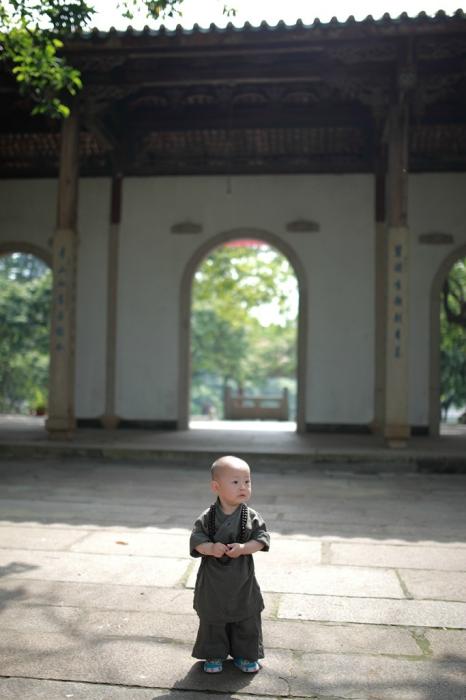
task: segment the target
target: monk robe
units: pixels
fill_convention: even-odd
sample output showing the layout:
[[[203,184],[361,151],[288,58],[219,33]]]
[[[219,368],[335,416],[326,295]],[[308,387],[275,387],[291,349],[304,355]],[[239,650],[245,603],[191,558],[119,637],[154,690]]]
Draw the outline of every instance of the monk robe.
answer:
[[[190,539],[190,554],[194,557],[203,557],[196,580],[193,606],[202,622],[221,624],[240,621],[259,614],[264,608],[263,598],[255,576],[253,555],[242,555],[234,559],[225,555],[221,558],[210,556],[203,556],[195,550],[196,546],[210,541],[208,524],[209,520],[209,509],[206,509],[195,522]],[[229,544],[239,541],[241,529],[241,505],[230,515],[224,513],[217,498],[215,506],[215,535],[213,541]],[[262,516],[256,511],[249,507],[245,535],[243,541],[255,540],[265,545],[261,551],[269,551],[270,537]]]

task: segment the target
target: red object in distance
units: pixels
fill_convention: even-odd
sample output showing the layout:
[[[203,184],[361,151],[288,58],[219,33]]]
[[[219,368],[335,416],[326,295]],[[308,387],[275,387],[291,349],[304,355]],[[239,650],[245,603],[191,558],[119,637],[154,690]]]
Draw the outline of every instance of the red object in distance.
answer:
[[[262,247],[267,244],[263,241],[254,239],[240,239],[231,241],[224,244],[225,247],[229,247],[236,248],[236,247],[255,248]]]

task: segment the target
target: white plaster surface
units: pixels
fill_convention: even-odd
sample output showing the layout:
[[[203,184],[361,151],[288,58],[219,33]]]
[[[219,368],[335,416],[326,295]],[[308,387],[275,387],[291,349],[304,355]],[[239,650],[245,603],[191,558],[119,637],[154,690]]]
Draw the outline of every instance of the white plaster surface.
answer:
[[[373,371],[373,233],[372,210],[364,205],[372,196],[372,178],[368,176],[266,176],[233,178],[231,196],[226,193],[225,177],[129,179],[125,181],[121,247],[118,364],[118,412],[128,418],[175,419],[177,414],[177,389],[180,286],[185,266],[200,247],[221,233],[232,232],[232,237],[274,235],[282,238],[293,249],[306,271],[309,303],[307,422],[366,423],[372,419]],[[317,234],[291,234],[286,232],[286,223],[299,218],[309,218],[319,222],[321,229]],[[172,235],[169,227],[186,219],[203,225],[203,233],[199,235]]]
[[[409,175],[409,225],[411,236],[410,253],[411,257],[410,298],[410,422],[414,425],[428,425],[429,363],[430,311],[430,296],[433,279],[445,259],[455,251],[466,256],[466,173],[438,173]],[[451,234],[454,238],[454,243],[450,245],[430,245],[420,244],[418,240],[420,234],[436,232]]]
[[[305,418],[307,423],[368,424],[373,419],[374,369],[374,258],[373,179],[371,175],[282,175],[232,177],[232,193],[227,194],[225,177],[133,178],[124,179],[119,269],[116,412],[127,419],[175,421],[179,414],[178,393],[180,308],[180,286],[185,268],[198,249],[228,231],[232,236],[277,237],[291,247],[305,271],[308,312],[306,395]],[[415,425],[428,425],[430,291],[433,278],[444,260],[455,250],[464,252],[466,241],[466,174],[412,174],[409,179],[409,225],[411,237],[410,314],[410,422]],[[79,253],[76,361],[76,412],[78,417],[97,417],[104,411],[107,253],[110,179],[83,178],[79,186]],[[0,186],[0,247],[31,244],[48,253],[55,224],[57,182],[50,179],[38,180],[4,180]],[[311,234],[287,233],[286,224],[301,217],[319,222],[320,232]],[[454,235],[454,245],[419,245],[418,235],[437,231]],[[203,225],[202,234],[172,235],[171,225],[189,220]]]
[[[77,294],[76,367],[76,416],[90,418],[104,414],[105,400],[106,325],[107,273],[107,250],[109,230],[110,182],[106,179],[82,179],[80,183],[78,232],[79,236]]]

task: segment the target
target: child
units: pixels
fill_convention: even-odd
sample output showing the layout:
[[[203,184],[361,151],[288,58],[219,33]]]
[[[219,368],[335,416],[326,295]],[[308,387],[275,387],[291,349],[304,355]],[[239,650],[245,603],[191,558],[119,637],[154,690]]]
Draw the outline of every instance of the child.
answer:
[[[225,456],[214,462],[211,469],[211,489],[217,496],[217,502],[199,516],[194,525],[190,540],[190,552],[193,557],[202,557],[194,592],[194,607],[200,619],[198,633],[192,654],[194,658],[205,659],[204,672],[217,673],[222,671],[224,659],[231,655],[235,664],[242,672],[253,673],[260,669],[258,659],[263,657],[261,618],[260,614],[264,607],[262,596],[254,572],[253,552],[269,550],[269,536],[263,519],[257,512],[245,505],[251,496],[251,481],[249,465],[244,461],[233,456]]]

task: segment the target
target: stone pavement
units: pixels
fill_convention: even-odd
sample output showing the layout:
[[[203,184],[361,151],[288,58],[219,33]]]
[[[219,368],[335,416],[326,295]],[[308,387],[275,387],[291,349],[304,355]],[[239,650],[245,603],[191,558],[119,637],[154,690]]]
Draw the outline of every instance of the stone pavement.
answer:
[[[294,466],[320,470],[322,464],[351,464],[353,469],[378,471],[399,468],[404,471],[466,473],[466,425],[442,425],[440,437],[412,436],[404,449],[394,449],[387,446],[382,436],[373,434],[313,433],[298,434],[291,429],[283,430],[285,424],[261,421],[207,421],[192,424],[204,429],[180,430],[168,430],[79,428],[67,439],[50,438],[44,426],[44,418],[13,415],[0,415],[0,459],[14,459],[83,457],[92,459],[121,460],[166,464],[179,462],[181,455],[185,464],[200,466],[206,464],[221,453],[237,454],[247,459],[252,458],[258,466],[264,464],[269,468],[286,464]]]
[[[82,458],[72,460],[0,461],[0,698],[103,700],[230,700],[234,698],[310,698],[376,700],[463,700],[466,696],[466,476],[403,473],[402,469],[371,474],[352,473],[346,465],[308,472],[285,467],[268,472],[264,466],[254,474],[252,504],[262,512],[272,533],[271,552],[255,555],[257,574],[265,597],[264,632],[266,655],[262,672],[251,677],[227,665],[222,674],[208,677],[190,655],[197,624],[192,605],[192,589],[197,563],[187,555],[189,533],[194,517],[210,502],[208,471],[186,466],[181,457],[179,463],[156,467],[138,463],[105,463]]]

